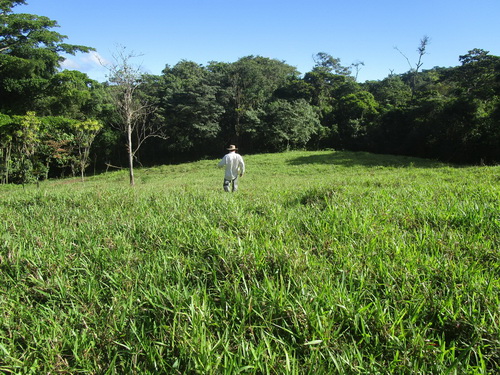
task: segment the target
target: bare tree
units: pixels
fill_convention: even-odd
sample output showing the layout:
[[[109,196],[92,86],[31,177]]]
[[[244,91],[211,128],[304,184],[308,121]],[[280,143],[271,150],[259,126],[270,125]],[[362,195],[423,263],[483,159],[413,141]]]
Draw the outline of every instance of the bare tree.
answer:
[[[416,83],[416,77],[419,71],[423,64],[422,58],[426,53],[426,48],[430,42],[430,38],[425,34],[420,41],[420,43],[417,49],[418,55],[418,60],[415,64],[415,66],[411,63],[409,59],[398,47],[394,47],[406,60],[410,68],[410,72],[412,73],[412,79],[411,83],[412,97],[413,95]]]
[[[108,67],[110,74],[109,80],[111,96],[121,122],[117,126],[125,133],[127,141],[126,146],[129,168],[130,185],[135,185],[134,172],[134,160],[139,149],[146,139],[155,137],[166,139],[162,126],[158,122],[150,121],[156,111],[156,107],[148,101],[139,91],[142,81],[143,74],[141,70],[141,66],[136,66],[131,63],[133,59],[140,56],[126,50],[126,47],[119,47],[113,57],[115,62]]]
[[[361,66],[364,66],[364,62],[358,60],[358,61],[355,62],[351,64],[352,68],[353,66],[355,70],[355,79],[356,81],[358,80],[358,76],[360,69],[361,71]]]

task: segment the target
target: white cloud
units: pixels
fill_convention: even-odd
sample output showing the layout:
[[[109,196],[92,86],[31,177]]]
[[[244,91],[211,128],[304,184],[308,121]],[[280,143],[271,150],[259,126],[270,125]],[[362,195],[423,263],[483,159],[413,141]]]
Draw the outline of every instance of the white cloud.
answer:
[[[98,64],[101,66],[106,66],[110,64],[110,61],[109,61],[98,53],[99,52],[92,51],[91,52],[83,56],[86,61],[93,64]]]
[[[77,70],[81,69],[81,67],[79,63],[75,60],[66,58],[61,64],[61,68],[66,69],[73,70]]]
[[[89,53],[78,54],[74,56],[70,55],[66,56],[64,61],[61,64],[61,68],[71,70],[77,70],[87,74],[93,79],[100,81],[104,81],[106,78],[106,74],[109,70],[105,67],[111,63],[97,52],[92,51]]]

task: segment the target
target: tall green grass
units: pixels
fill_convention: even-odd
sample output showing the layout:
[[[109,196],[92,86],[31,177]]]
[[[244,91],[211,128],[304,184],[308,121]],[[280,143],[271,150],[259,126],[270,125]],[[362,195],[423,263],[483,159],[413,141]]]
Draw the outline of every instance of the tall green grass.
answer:
[[[133,373],[199,374],[494,374],[500,366],[500,208],[500,167],[457,167],[416,159],[356,153],[325,151],[245,156],[248,172],[240,181],[240,191],[232,195],[222,192],[222,175],[214,160],[137,170],[137,187],[127,187],[127,174],[118,172],[92,177],[84,184],[71,179],[45,182],[39,187],[0,186],[0,355],[0,372],[21,374],[60,373],[112,374]]]

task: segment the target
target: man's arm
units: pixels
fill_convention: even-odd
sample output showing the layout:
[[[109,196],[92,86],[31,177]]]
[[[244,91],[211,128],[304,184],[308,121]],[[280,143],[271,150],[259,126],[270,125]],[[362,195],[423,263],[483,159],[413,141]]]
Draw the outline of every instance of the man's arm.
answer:
[[[240,178],[245,172],[245,164],[242,157],[240,155]]]
[[[226,164],[226,157],[223,157],[218,164],[218,167],[221,168],[225,166]]]

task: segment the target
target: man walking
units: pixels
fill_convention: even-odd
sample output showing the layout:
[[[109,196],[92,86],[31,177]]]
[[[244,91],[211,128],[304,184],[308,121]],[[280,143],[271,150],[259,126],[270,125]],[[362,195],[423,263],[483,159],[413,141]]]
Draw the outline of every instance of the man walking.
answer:
[[[242,177],[245,172],[245,166],[242,156],[236,153],[237,149],[235,145],[231,145],[226,149],[229,151],[221,160],[217,166],[221,168],[225,166],[225,173],[223,187],[225,192],[237,191],[238,187],[238,177]]]

